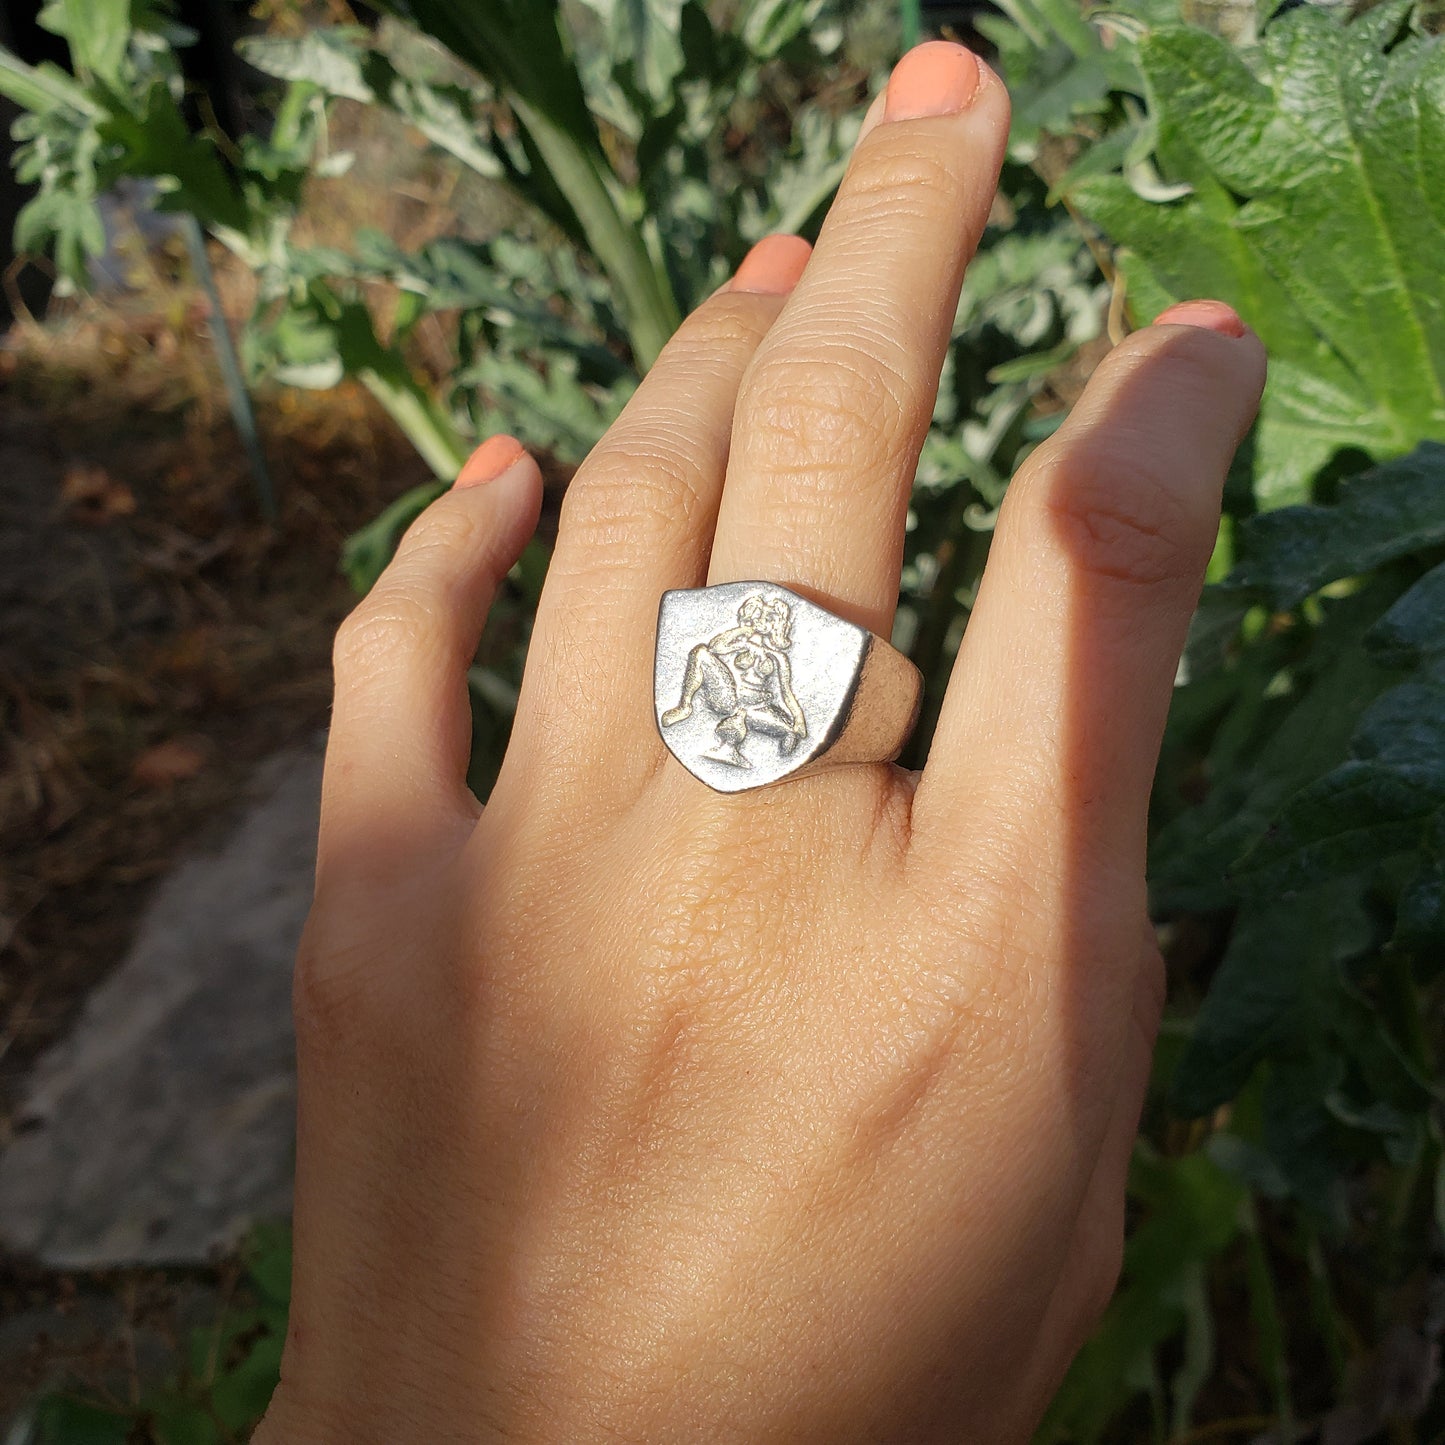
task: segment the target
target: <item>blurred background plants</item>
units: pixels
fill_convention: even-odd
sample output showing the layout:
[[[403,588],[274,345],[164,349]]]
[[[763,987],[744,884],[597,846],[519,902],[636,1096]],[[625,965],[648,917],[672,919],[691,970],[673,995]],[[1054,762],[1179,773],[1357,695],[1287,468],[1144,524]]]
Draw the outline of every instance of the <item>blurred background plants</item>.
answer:
[[[990,227],[967,280],[916,487],[896,636],[929,684],[919,760],[1010,474],[1063,417],[1107,345],[1175,299],[1210,294],[1234,304],[1270,347],[1271,375],[1260,419],[1231,473],[1219,543],[1181,676],[1155,797],[1152,866],[1156,918],[1171,970],[1171,1001],[1132,1180],[1131,1231],[1120,1293],[1050,1409],[1041,1441],[1425,1441],[1445,1438],[1438,1384],[1445,1290],[1439,1049],[1445,948],[1445,69],[1442,11],[1429,0],[1264,9],[1236,0],[1134,0],[1092,12],[1069,0],[1006,0],[930,18],[993,54],[1015,97],[1015,129]],[[252,383],[326,388],[348,375],[372,391],[439,480],[401,495],[346,545],[341,562],[357,588],[370,586],[400,532],[484,434],[510,429],[542,455],[555,491],[620,408],[682,314],[722,281],[755,238],[777,229],[815,233],[865,108],[916,15],[826,0],[383,1],[376,24],[313,23],[273,6],[241,51],[277,88],[270,135],[221,135],[191,104],[175,54],[188,38],[165,6],[138,0],[51,0],[44,21],[70,43],[71,73],[0,56],[0,89],[23,107],[16,167],[38,187],[16,235],[81,287],[106,242],[95,200],[122,177],[141,178],[255,273],[255,306],[240,343]],[[309,187],[343,176],[351,157],[332,140],[339,104],[391,113],[444,173],[480,186],[489,223],[415,243],[381,230],[358,229],[347,246],[309,242],[296,222]],[[204,1379],[192,1370],[127,1412],[54,1397],[34,1416],[39,1439],[240,1439],[239,1397],[256,1404],[281,1326],[274,1310]],[[547,554],[539,541],[520,564],[495,637],[474,670],[477,787],[495,771]]]

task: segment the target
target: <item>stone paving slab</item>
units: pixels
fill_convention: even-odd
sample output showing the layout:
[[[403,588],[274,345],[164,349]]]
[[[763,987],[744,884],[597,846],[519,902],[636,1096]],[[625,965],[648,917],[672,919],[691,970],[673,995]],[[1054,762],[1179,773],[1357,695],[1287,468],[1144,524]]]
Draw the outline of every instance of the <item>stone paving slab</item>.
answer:
[[[294,1070],[289,995],[292,961],[311,896],[320,785],[321,744],[272,757],[257,773],[252,804],[217,851],[179,863],[152,896],[129,956],[88,999],[73,1031],[38,1061],[16,1118],[16,1135],[0,1157],[0,1244],[51,1268],[82,1269],[131,1264],[195,1264],[232,1245],[253,1221],[290,1213],[294,1141]]]

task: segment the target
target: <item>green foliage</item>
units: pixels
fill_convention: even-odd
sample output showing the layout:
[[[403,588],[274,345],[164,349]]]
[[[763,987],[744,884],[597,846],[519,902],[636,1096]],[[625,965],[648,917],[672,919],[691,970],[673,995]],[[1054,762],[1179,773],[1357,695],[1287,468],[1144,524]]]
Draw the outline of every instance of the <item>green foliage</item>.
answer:
[[[1144,1215],[1127,1242],[1124,1282],[1099,1330],[1085,1348],[1053,1403],[1036,1438],[1038,1445],[1100,1439],[1117,1409],[1121,1392],[1140,1392],[1149,1397],[1157,1433],[1162,1433],[1166,1417],[1171,1433],[1186,1429],[1197,1393],[1213,1364],[1216,1340],[1207,1287],[1209,1266],[1238,1238],[1244,1225],[1246,1189],[1237,1179],[1201,1152],[1167,1160],[1143,1145],[1136,1152],[1130,1179],[1131,1196]],[[1166,1384],[1159,1358],[1160,1348],[1180,1332],[1185,1337],[1180,1357]]]
[[[246,1303],[222,1307],[212,1327],[191,1331],[173,1376],[155,1388],[146,1389],[135,1404],[101,1403],[76,1393],[56,1393],[39,1402],[32,1413],[24,1440],[40,1445],[225,1445],[246,1438],[265,1409],[278,1382],[290,1295],[291,1241],[289,1228],[274,1225],[257,1228],[242,1250],[247,1272],[240,1291]]]
[[[1341,8],[1304,5],[1277,18],[1254,49],[1240,52],[1215,35],[1177,25],[1148,30],[1135,46],[1157,168],[1185,192],[1173,200],[1143,198],[1122,174],[1089,174],[1089,162],[1062,189],[1121,248],[1119,262],[1141,317],[1191,294],[1225,299],[1246,315],[1271,351],[1271,373],[1255,441],[1256,497],[1262,506],[1305,500],[1315,476],[1337,451],[1353,447],[1373,457],[1400,454],[1421,438],[1445,439],[1445,277],[1436,259],[1445,225],[1445,43],[1413,31],[1411,0],[1389,0],[1350,22]]]
[[[1212,294],[1233,303],[1269,345],[1272,372],[1261,418],[1230,479],[1225,526],[1182,670],[1153,806],[1153,908],[1175,949],[1174,995],[1130,1187],[1134,1220],[1120,1293],[1048,1413],[1043,1442],[1184,1440],[1242,1377],[1282,1439],[1336,1417],[1388,1422],[1359,1392],[1373,1351],[1419,1318],[1445,1213],[1438,1028],[1445,947],[1445,350],[1445,44],[1427,7],[1389,0],[1351,19],[1345,8],[1309,5],[1250,21],[1233,40],[1181,22],[1179,0],[1133,0],[1090,15],[1071,0],[1008,0],[980,22],[1015,97],[1015,125],[994,220],[970,269],[915,485],[897,632],[928,680],[919,761],[1011,473],[1061,419],[1081,348],[1097,339],[1107,309],[1144,321],[1173,299]],[[816,230],[878,74],[847,60],[856,8],[823,0],[500,0],[482,5],[386,0],[387,23],[247,41],[246,58],[284,85],[271,135],[223,145],[188,127],[172,49],[186,39],[154,5],[72,0],[45,13],[72,46],[76,77],[0,55],[0,89],[24,106],[17,165],[42,186],[20,229],[78,279],[101,242],[93,198],[118,175],[149,175],[256,269],[261,297],[244,345],[252,372],[304,387],[356,376],[378,396],[444,481],[477,435],[511,429],[560,466],[579,462],[622,406],[676,323],[769,230]],[[444,238],[417,249],[363,229],[344,251],[296,245],[291,227],[306,176],[347,160],[323,156],[329,106],[340,99],[393,112],[446,164],[507,191],[518,219],[489,240]],[[281,1337],[276,1313],[256,1335],[226,1334],[225,1369],[188,1368],[146,1407],[151,1439],[200,1440],[259,1406]],[[474,670],[474,784],[484,793],[504,743],[546,551],[534,543],[514,574],[500,634]],[[438,490],[430,485],[403,496],[347,544],[342,563],[359,591],[372,584],[405,526]],[[454,321],[455,355],[438,381],[409,364],[414,328],[436,313]],[[70,1439],[114,1439],[115,1419],[60,1404]],[[378,284],[401,298],[384,340],[366,304]]]

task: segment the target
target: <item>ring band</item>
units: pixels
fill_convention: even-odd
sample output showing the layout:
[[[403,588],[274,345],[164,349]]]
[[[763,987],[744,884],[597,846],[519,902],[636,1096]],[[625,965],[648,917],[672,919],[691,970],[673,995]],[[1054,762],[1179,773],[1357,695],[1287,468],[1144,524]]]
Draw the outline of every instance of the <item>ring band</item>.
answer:
[[[841,764],[884,762],[896,759],[916,723],[922,690],[922,676],[912,662],[883,639],[774,583],[744,581],[663,593],[659,607],[654,684],[655,720],[665,746],[694,777],[721,793],[742,792]]]

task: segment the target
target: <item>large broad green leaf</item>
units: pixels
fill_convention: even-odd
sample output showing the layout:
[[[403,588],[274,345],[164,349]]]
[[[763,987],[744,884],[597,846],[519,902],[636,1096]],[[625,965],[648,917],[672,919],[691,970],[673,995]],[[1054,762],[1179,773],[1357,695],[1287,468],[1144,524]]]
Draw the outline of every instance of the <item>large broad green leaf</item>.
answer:
[[[1402,665],[1445,652],[1445,563],[1441,563],[1425,574],[1392,606],[1367,635],[1365,641],[1376,657],[1388,664]]]
[[[1277,611],[1293,607],[1325,584],[1367,572],[1426,547],[1445,542],[1445,446],[1425,442],[1411,454],[1372,469],[1342,485],[1338,505],[1293,507],[1250,519],[1239,529],[1238,564],[1225,583],[1229,588],[1260,592]]]
[[[1445,40],[1408,29],[1408,0],[1391,0],[1350,24],[1333,8],[1301,6],[1272,22],[1259,49],[1247,56],[1211,34],[1183,27],[1160,28],[1139,41],[1138,56],[1156,132],[1160,170],[1193,188],[1186,198],[1157,203],[1142,199],[1122,176],[1081,176],[1068,194],[1119,245],[1137,316],[1144,321],[1168,301],[1204,294],[1230,301],[1256,329],[1275,358],[1256,436],[1256,489],[1263,506],[1305,499],[1315,472],[1335,451],[1353,446],[1380,457],[1403,452],[1423,438],[1445,438],[1445,271],[1436,260],[1445,228]]]
[[[1272,1054],[1301,1049],[1326,1030],[1338,965],[1367,947],[1372,937],[1361,900],[1353,893],[1332,887],[1285,899],[1265,899],[1243,910],[1171,1081],[1171,1108],[1186,1117],[1206,1114],[1236,1096],[1260,1061]]]
[[[1425,671],[1415,678],[1380,695],[1364,714],[1351,742],[1352,757],[1293,797],[1263,839],[1243,858],[1238,873],[1241,886],[1254,893],[1291,890],[1369,870],[1400,853],[1418,853],[1445,808],[1445,672]]]

